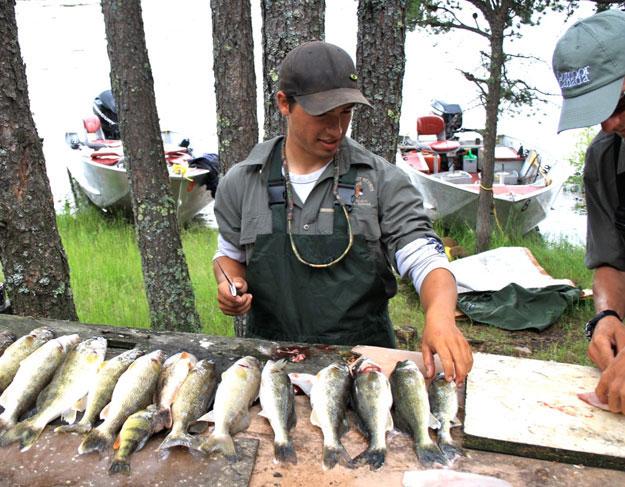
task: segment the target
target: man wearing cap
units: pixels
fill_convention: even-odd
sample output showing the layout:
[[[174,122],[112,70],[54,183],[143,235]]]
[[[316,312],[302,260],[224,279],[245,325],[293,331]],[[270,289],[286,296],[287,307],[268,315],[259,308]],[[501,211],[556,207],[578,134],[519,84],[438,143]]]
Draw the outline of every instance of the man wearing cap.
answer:
[[[553,69],[562,91],[563,103],[558,131],[601,124],[601,130],[587,149],[584,171],[584,181],[588,212],[586,265],[594,270],[593,291],[596,314],[586,325],[586,334],[590,341],[588,355],[603,372],[595,391],[600,401],[609,405],[611,411],[625,413],[625,327],[622,322],[625,312],[625,146],[622,142],[625,132],[625,12],[608,10],[573,24],[558,42],[553,57]]]
[[[350,345],[362,344],[395,347],[395,339],[388,313],[388,301],[398,291],[393,266],[403,276],[410,277],[420,295],[427,319],[421,343],[428,375],[434,375],[433,352],[439,355],[448,380],[463,381],[473,362],[470,347],[455,324],[456,287],[442,245],[423,211],[421,197],[403,172],[346,136],[354,105],[371,106],[359,90],[353,61],[344,50],[327,42],[308,42],[291,51],[280,66],[277,108],[286,119],[287,134],[256,145],[246,159],[232,167],[220,183],[214,208],[220,231],[215,262],[219,306],[226,315],[248,315],[246,336],[275,340]],[[225,276],[236,284],[232,291]]]

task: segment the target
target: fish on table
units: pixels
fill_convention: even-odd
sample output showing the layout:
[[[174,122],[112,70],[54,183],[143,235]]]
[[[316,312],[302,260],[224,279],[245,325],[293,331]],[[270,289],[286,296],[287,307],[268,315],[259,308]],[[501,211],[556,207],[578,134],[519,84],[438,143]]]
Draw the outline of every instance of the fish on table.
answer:
[[[74,404],[85,396],[97,373],[98,368],[103,361],[106,353],[107,345],[107,340],[101,336],[84,340],[68,352],[63,362],[56,370],[49,385],[46,389],[45,399],[33,416],[17,424],[3,435],[2,442],[6,444],[19,440],[22,451],[28,450],[37,440],[47,425],[52,421],[66,413],[71,412]]]
[[[464,452],[461,447],[455,444],[451,436],[451,427],[461,425],[457,417],[458,407],[457,390],[455,382],[446,380],[443,374],[438,374],[429,386],[428,394],[432,415],[437,419],[440,424],[438,431],[437,444],[450,462],[459,456],[463,456]]]
[[[132,414],[147,407],[151,403],[165,356],[163,350],[157,350],[137,358],[120,377],[113,391],[110,403],[103,409],[100,416],[105,421],[89,432],[78,447],[79,454],[84,454],[96,451],[100,452],[111,445],[126,419]]]
[[[297,459],[290,434],[290,430],[297,424],[293,386],[285,369],[287,362],[286,358],[278,361],[268,360],[261,373],[260,400],[262,410],[259,414],[268,420],[274,432],[274,461],[281,463],[297,463]]]
[[[55,428],[55,432],[69,433],[88,433],[92,428],[102,410],[110,401],[115,387],[120,377],[136,359],[146,353],[142,350],[138,349],[132,349],[119,354],[112,358],[103,362],[99,368],[96,376],[92,382],[84,403],[76,408],[85,411],[79,422],[72,424],[59,426]]]
[[[65,358],[67,354],[74,346],[80,342],[79,334],[71,334],[48,340],[21,361],[18,369],[13,380],[0,396],[0,404],[4,409],[0,417],[0,446],[12,443],[11,436],[5,438],[6,432],[15,426],[19,417],[30,409],[35,403],[41,391],[46,387]]]
[[[202,439],[199,445],[199,450],[205,453],[220,452],[231,462],[236,461],[237,457],[234,441],[232,436],[237,433],[246,429],[250,423],[250,416],[249,409],[258,397],[259,392],[261,375],[260,362],[255,357],[247,356],[238,360],[224,372],[216,393],[213,410],[199,420],[214,423],[214,430],[208,438]]]
[[[310,389],[311,414],[310,419],[311,423],[322,430],[323,440],[322,466],[324,470],[332,469],[339,463],[346,467],[352,468],[351,459],[340,440],[344,433],[350,429],[346,414],[352,382],[349,368],[345,362],[334,362],[317,373]]]
[[[195,366],[189,373],[180,387],[171,408],[171,418],[173,423],[170,432],[158,448],[161,455],[166,456],[169,449],[177,446],[198,449],[197,438],[189,434],[189,429],[202,416],[208,411],[214,399],[217,382],[217,377],[214,362],[205,359],[197,362]]]
[[[386,456],[386,432],[393,430],[393,421],[391,413],[393,398],[389,381],[382,372],[380,366],[368,358],[363,358],[352,364],[352,374],[354,378],[352,389],[352,403],[359,419],[359,428],[368,440],[368,448],[353,460],[354,465],[368,463],[373,471],[383,467]]]
[[[197,364],[197,359],[193,354],[183,351],[169,357],[164,363],[159,378],[154,398],[154,402],[160,410],[164,411],[166,416],[162,426],[170,429],[172,424],[171,409],[175,397],[179,389],[191,370]]]
[[[32,330],[29,334],[21,337],[12,343],[8,345],[0,357],[0,394],[6,389],[13,380],[22,361],[37,349],[50,340],[54,338],[54,334],[52,330],[47,327],[41,327]],[[5,336],[5,344],[7,339],[9,337]]]
[[[414,361],[410,360],[404,360],[397,363],[390,377],[391,390],[393,398],[394,425],[400,430],[408,433],[413,437],[415,453],[423,466],[430,467],[435,464],[447,465],[447,458],[430,438],[428,428],[439,428],[439,422],[431,414],[427,387],[424,376]]]

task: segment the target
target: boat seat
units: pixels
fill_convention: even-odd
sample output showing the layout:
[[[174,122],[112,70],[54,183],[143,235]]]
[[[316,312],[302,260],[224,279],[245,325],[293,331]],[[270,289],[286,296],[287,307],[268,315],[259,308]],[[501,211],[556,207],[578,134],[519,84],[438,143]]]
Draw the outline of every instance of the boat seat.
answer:
[[[431,149],[438,153],[443,154],[455,151],[460,147],[460,143],[456,141],[445,140],[445,123],[442,117],[435,115],[428,115],[417,118],[417,135],[435,135],[438,139],[435,141],[427,143]]]

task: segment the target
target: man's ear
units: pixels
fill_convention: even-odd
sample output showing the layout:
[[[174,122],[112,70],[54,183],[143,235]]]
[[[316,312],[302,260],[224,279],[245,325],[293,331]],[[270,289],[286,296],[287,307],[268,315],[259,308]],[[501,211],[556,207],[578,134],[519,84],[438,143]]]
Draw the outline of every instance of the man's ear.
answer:
[[[280,112],[283,116],[288,116],[290,112],[290,109],[286,94],[282,91],[278,91],[276,94],[276,101],[277,107]]]

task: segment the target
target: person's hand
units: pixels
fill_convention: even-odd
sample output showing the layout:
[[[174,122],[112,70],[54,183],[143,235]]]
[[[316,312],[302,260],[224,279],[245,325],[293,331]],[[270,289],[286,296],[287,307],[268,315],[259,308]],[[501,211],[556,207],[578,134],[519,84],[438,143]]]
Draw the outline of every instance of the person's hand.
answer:
[[[617,413],[625,413],[625,351],[621,350],[602,373],[598,384],[595,391],[600,401],[608,404],[610,411]],[[621,327],[624,326],[619,323]]]
[[[588,356],[603,372],[608,367],[618,353],[625,348],[625,326],[615,316],[606,316],[598,322],[593,334],[588,350]]]
[[[237,289],[237,296],[232,296],[228,282],[224,279],[218,286],[218,304],[222,312],[227,315],[233,316],[237,316],[245,314],[251,309],[252,299],[252,295],[247,292],[247,282],[242,278],[236,277],[232,279],[232,281]]]
[[[434,377],[435,370],[433,354],[437,353],[442,364],[446,380],[450,381],[454,379],[457,385],[462,384],[473,365],[473,358],[470,346],[454,322],[445,322],[441,320],[426,321],[426,325],[424,329],[421,346],[427,379]]]

